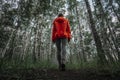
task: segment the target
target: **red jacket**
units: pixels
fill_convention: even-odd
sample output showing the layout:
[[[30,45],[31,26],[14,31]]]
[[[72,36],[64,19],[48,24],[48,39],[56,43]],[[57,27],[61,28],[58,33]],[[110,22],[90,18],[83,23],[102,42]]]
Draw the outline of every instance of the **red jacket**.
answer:
[[[63,17],[59,17],[55,19],[53,23],[52,36],[52,41],[54,42],[56,39],[61,38],[66,38],[70,40],[71,38],[71,32],[70,28],[69,21]]]

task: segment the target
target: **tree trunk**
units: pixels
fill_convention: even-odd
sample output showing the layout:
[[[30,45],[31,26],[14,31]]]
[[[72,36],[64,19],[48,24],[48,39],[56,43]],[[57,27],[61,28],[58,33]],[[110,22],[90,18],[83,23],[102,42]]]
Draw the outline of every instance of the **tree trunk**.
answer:
[[[90,7],[90,5],[88,1],[89,0],[85,0],[86,6],[88,12],[89,18],[90,26],[93,36],[97,50],[98,56],[98,62],[101,64],[105,64],[107,62],[105,57],[104,52],[100,38],[98,35],[98,34],[95,28],[95,25],[92,14]]]
[[[34,37],[35,35],[33,45],[33,51],[32,56],[33,54],[32,58],[33,56],[33,62],[36,62],[37,58],[36,57],[36,28],[34,28]]]
[[[114,61],[114,59],[112,55],[111,56],[112,52],[111,54],[110,50],[109,37],[107,31],[107,26],[109,26],[105,24],[107,24],[105,18],[106,17],[101,3],[100,0],[97,0],[95,1],[96,7],[94,6],[96,10],[97,8],[98,12],[98,13],[100,17],[98,17],[98,20],[100,20],[99,24],[100,22],[100,26],[104,26],[100,29],[101,31],[101,36],[100,34],[103,45],[103,48],[105,53],[108,58],[108,59],[112,64]]]
[[[97,0],[96,2],[98,6],[99,4],[100,9],[99,9],[102,15],[101,15],[103,19],[104,20],[101,20],[106,22],[106,25],[108,29],[110,32],[112,41],[113,41],[116,51],[118,55],[119,60],[120,62],[120,53],[117,43],[115,39],[116,39],[115,34],[112,32],[109,21],[108,20],[106,17],[107,16],[102,16],[106,14],[105,13],[104,11],[100,0]],[[103,33],[106,35],[108,34],[106,32],[108,31],[106,30],[107,31]],[[102,30],[105,31],[105,28]],[[105,36],[107,37],[105,39],[109,37]],[[112,7],[112,4],[111,5]],[[116,16],[117,16],[117,15],[116,14]],[[104,23],[104,22],[103,21],[103,23]],[[106,42],[105,41],[105,43],[106,43]],[[108,54],[109,54],[109,53],[108,52]]]
[[[5,55],[7,55],[6,52],[9,48],[9,46],[12,40],[13,34],[14,36],[14,31],[12,31],[11,35],[7,43],[5,48],[3,49],[1,57],[4,58]]]
[[[80,46],[83,57],[82,55],[83,59],[83,61],[86,62],[87,61],[86,58],[86,54],[85,54],[83,45],[82,34],[80,26],[81,26],[80,23],[80,21],[78,13],[77,6],[76,7],[76,13],[78,24],[79,33],[80,37],[79,39],[80,41]],[[79,53],[80,53],[80,52],[79,51]]]

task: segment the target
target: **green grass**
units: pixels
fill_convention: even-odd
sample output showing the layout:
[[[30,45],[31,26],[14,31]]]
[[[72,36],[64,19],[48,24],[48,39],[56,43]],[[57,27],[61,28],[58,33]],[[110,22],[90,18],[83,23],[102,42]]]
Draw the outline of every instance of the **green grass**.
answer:
[[[28,69],[32,68],[39,69],[58,69],[58,65],[49,60],[44,60],[40,61],[42,60],[33,61],[33,60],[30,56],[30,55],[26,57],[25,58],[24,60],[14,59],[9,60],[5,59],[1,59],[0,62],[0,69]],[[69,69],[76,69],[74,70],[79,69],[90,69],[88,68],[97,69],[95,70],[99,69],[97,70],[104,69],[111,70],[111,73],[113,71],[117,71],[115,70],[119,69],[120,66],[117,64],[113,64],[107,65],[106,63],[106,66],[100,67],[98,67],[97,62],[95,59],[94,61],[84,62],[77,62],[75,61],[71,63],[69,62],[66,63],[66,68]]]
[[[25,69],[34,68],[38,68],[42,69],[47,68],[56,69],[57,67],[58,66],[54,64],[47,61],[38,61],[34,62],[30,61],[32,62],[29,61],[17,62],[13,60],[9,60],[11,61],[4,61],[2,65],[1,64],[1,69]]]

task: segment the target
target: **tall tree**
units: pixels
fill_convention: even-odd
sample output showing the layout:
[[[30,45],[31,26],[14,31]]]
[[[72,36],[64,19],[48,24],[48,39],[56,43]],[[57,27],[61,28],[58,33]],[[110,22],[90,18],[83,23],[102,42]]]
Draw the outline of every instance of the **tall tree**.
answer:
[[[96,45],[98,56],[98,64],[100,61],[101,64],[105,64],[107,62],[105,56],[104,52],[100,38],[95,28],[95,25],[92,13],[89,2],[87,1],[89,0],[84,0],[86,5],[87,10],[89,17],[90,27],[93,34],[94,40]]]

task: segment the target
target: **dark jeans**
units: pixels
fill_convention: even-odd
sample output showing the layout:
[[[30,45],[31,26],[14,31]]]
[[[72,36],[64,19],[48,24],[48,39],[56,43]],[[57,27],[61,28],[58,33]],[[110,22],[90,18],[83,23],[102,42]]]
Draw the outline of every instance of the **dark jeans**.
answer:
[[[67,39],[65,38],[60,38],[56,40],[57,52],[57,58],[59,65],[64,64],[65,64],[66,52],[66,47]]]

